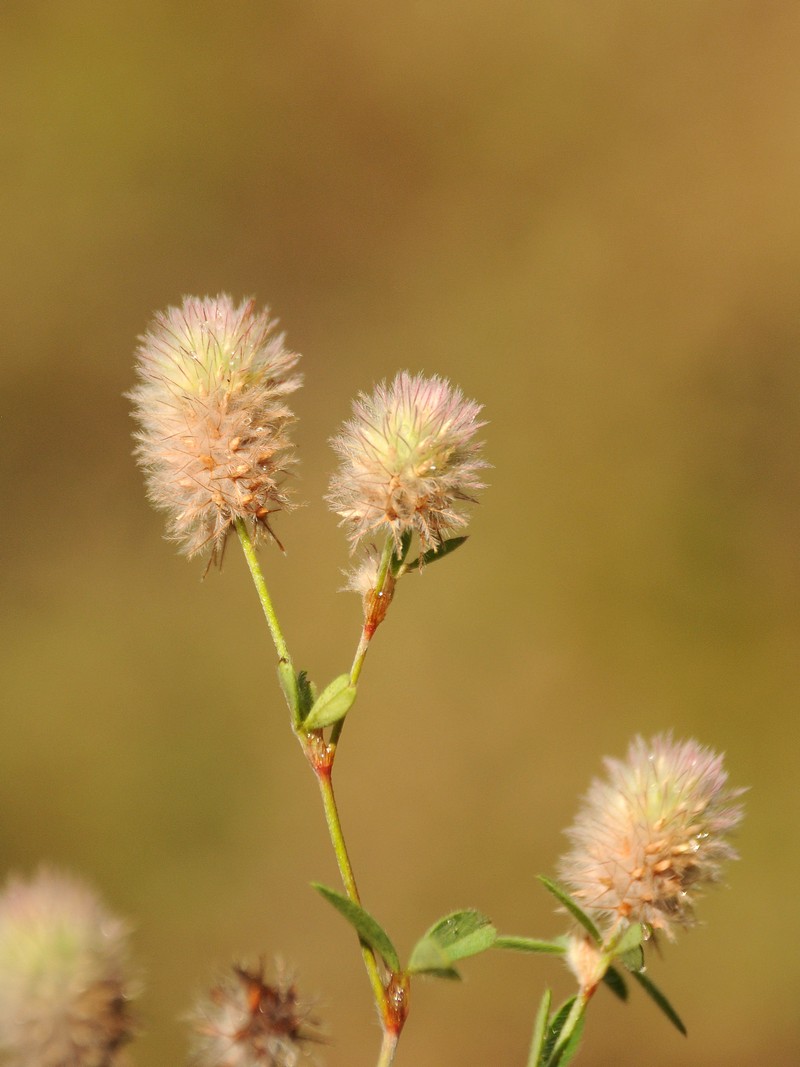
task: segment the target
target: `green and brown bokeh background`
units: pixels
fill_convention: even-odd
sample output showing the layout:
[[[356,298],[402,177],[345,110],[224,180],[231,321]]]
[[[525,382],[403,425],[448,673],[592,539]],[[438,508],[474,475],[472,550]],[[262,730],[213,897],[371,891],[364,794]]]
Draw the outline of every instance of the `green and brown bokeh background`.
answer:
[[[683,1013],[691,1035],[684,1041],[639,994],[627,1008],[601,993],[588,1018],[585,1065],[720,1067],[797,1063],[800,674],[800,7],[792,0],[375,3],[278,0],[208,2],[5,0],[2,12],[2,441],[4,530],[0,800],[3,873],[49,861],[86,875],[135,925],[135,952],[146,979],[137,1065],[183,1063],[185,1034],[177,1018],[229,957],[261,953],[285,958],[328,1022],[327,1067],[373,1064],[380,1037],[352,933],[307,886],[312,879],[337,884],[314,782],[289,731],[265,626],[240,553],[231,545],[222,576],[183,561],[165,541],[132,459],[127,401],[135,342],[155,308],[221,289],[269,303],[303,358],[306,386],[297,398],[301,510],[276,522],[289,554],[261,553],[293,652],[321,683],[348,666],[360,625],[357,598],[338,591],[348,559],[344,536],[321,501],[333,460],[328,444],[355,392],[402,369],[443,373],[485,404],[491,484],[475,511],[468,548],[403,586],[370,657],[337,766],[338,795],[364,898],[405,952],[429,922],[454,906],[481,906],[506,933],[550,936],[563,925],[534,875],[553,871],[578,799],[605,754],[622,754],[631,735],[670,729],[726,751],[733,782],[752,787],[729,887],[705,899],[701,926],[652,961],[651,972]],[[541,988],[570,986],[556,962],[497,954],[466,962],[463,986],[418,982],[397,1067],[522,1065]]]

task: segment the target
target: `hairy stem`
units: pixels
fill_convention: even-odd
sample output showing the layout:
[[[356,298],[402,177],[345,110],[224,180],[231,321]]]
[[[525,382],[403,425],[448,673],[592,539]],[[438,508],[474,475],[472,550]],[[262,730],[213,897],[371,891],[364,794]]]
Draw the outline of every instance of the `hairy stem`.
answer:
[[[376,1067],[389,1067],[393,1064],[399,1039],[399,1033],[388,1029],[384,1031],[383,1040],[378,1061]]]
[[[349,899],[360,905],[360,896],[345,841],[331,778],[331,766],[326,766],[315,770],[320,789],[327,826],[342,881]],[[389,1015],[389,1006],[379,963],[375,952],[368,946],[362,942],[360,947],[378,1011],[385,1030]]]
[[[324,758],[320,758],[320,748],[311,741],[311,735],[298,734],[309,762],[314,770],[319,784],[328,831],[344,887],[350,900],[360,905],[360,897],[345,841],[331,778],[336,739],[341,731],[341,722],[336,724],[330,742],[323,746]],[[401,1027],[390,1004],[377,955],[370,947],[362,942],[361,950],[383,1030],[383,1040],[378,1067],[390,1067],[393,1061]],[[235,525],[254,584],[279,658],[281,662],[291,665],[292,661],[249,533],[243,520],[237,519]],[[392,557],[392,540],[388,539],[382,556],[376,592],[381,592],[385,583]],[[356,656],[351,674],[353,685],[360,672],[369,642],[368,637],[363,648]]]
[[[350,685],[355,686],[359,679],[371,640],[387,609],[388,603],[381,605],[381,601],[389,576],[395,546],[394,537],[390,533],[386,539],[379,564],[375,587],[372,593],[373,611],[367,614],[362,629],[359,642],[350,671]],[[341,718],[333,727],[329,742],[333,757],[346,719]]]
[[[270,597],[265,580],[256,555],[253,543],[244,520],[238,518],[234,521],[236,528],[251,575],[279,658],[282,662],[291,663],[291,658]]]

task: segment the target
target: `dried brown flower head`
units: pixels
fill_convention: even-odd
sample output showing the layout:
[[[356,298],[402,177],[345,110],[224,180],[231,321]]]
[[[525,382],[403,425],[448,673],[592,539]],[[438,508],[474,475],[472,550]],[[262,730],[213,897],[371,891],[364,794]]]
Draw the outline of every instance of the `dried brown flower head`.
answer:
[[[297,1067],[305,1057],[307,1044],[320,1040],[308,1008],[300,1002],[294,984],[281,979],[272,984],[265,981],[263,964],[251,968],[235,965],[230,972],[198,1005],[191,1018],[195,1036],[195,1062],[203,1067]]]

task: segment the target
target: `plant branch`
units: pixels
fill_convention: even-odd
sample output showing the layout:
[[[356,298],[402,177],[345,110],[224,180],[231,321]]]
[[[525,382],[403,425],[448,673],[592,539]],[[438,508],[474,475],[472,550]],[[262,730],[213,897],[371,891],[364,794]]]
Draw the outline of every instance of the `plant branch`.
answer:
[[[393,1064],[400,1034],[392,1030],[386,1029],[384,1033],[379,1059],[376,1067],[389,1067]]]
[[[253,543],[244,520],[238,518],[234,521],[236,528],[249,569],[279,658],[283,662],[291,664],[291,658],[271,600],[265,580],[258,561]]]
[[[318,781],[329,834],[344,887],[349,899],[360,906],[361,900],[345,841],[331,778],[331,765],[318,767],[313,764]],[[386,991],[377,957],[372,948],[362,942],[361,950],[376,1004],[385,1032],[390,1018],[390,1011]]]

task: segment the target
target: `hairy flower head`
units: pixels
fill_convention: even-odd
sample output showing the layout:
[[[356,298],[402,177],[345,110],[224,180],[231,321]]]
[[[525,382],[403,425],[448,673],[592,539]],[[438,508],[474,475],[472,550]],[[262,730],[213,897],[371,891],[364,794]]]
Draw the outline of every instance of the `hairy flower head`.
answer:
[[[478,420],[480,405],[465,399],[460,391],[439,377],[426,378],[402,372],[389,384],[380,384],[372,395],[360,394],[353,406],[354,414],[331,443],[341,459],[340,468],[331,481],[328,501],[350,530],[353,544],[381,529],[391,532],[398,546],[403,532],[416,529],[424,548],[436,548],[449,530],[464,526],[466,521],[457,506],[483,485],[478,472],[488,465],[479,458],[480,444],[474,440],[475,432],[484,424]]]
[[[309,1009],[300,1002],[294,985],[282,979],[271,985],[265,981],[263,965],[250,968],[236,965],[198,1005],[191,1017],[195,1038],[195,1063],[200,1067],[296,1067],[305,1057],[307,1044],[319,1040]]]
[[[561,862],[560,874],[580,904],[608,934],[631,922],[641,922],[653,933],[661,932],[673,940],[675,927],[694,925],[694,901],[704,888],[719,881],[722,863],[737,856],[726,835],[741,821],[742,811],[738,799],[742,791],[728,789],[722,757],[692,741],[674,742],[669,735],[660,735],[647,742],[638,736],[631,744],[625,761],[606,759],[607,780],[594,780],[572,827],[567,832],[573,846]]]
[[[129,394],[140,426],[136,456],[146,473],[150,502],[167,512],[168,534],[190,557],[209,548],[212,560],[220,558],[228,535],[237,519],[245,521],[254,537],[269,531],[269,514],[289,506],[281,484],[287,468],[293,461],[286,428],[293,418],[284,398],[300,386],[300,377],[291,373],[300,356],[285,349],[282,335],[276,335],[267,310],[256,312],[252,299],[236,306],[228,295],[212,298],[185,298],[182,305],[157,314],[137,349],[137,370],[140,382]]]
[[[91,890],[66,876],[44,870],[28,883],[12,877],[0,898],[0,1046],[10,1067],[107,1067],[120,1063],[119,1050],[130,1039],[132,1027],[129,1011],[130,986],[126,978],[126,926],[109,914]]]

